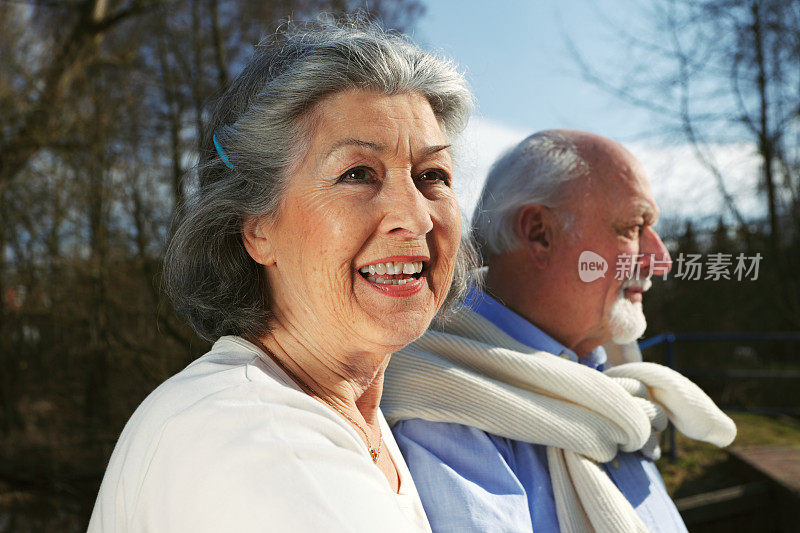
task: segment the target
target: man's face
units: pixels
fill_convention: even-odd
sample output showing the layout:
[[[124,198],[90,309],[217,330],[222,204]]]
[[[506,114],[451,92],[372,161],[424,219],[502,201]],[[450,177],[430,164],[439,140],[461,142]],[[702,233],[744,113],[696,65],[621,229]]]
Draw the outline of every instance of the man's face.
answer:
[[[643,293],[650,287],[649,275],[662,275],[670,269],[670,257],[662,241],[652,227],[659,213],[643,169],[631,154],[619,145],[609,142],[603,149],[594,151],[590,161],[591,177],[576,184],[564,209],[571,221],[564,227],[554,229],[552,266],[556,268],[559,294],[563,296],[564,310],[571,313],[570,321],[574,330],[570,336],[579,341],[573,345],[576,352],[584,353],[612,339],[618,343],[631,342],[643,334],[646,325],[641,307]],[[608,268],[604,276],[588,282],[582,281],[579,275],[579,257],[583,251],[595,252],[607,262]]]

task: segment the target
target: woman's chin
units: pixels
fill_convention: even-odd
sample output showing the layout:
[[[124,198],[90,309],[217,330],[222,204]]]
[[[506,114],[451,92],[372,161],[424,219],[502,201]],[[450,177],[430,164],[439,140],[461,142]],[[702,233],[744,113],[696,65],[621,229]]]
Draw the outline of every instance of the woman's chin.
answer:
[[[395,297],[383,294],[372,287],[367,286],[372,284],[362,279],[357,291],[357,299],[361,303],[361,307],[371,319],[375,331],[373,337],[379,344],[402,347],[419,338],[430,325],[436,307],[434,295],[425,283],[411,294],[404,297]]]
[[[392,347],[393,352],[409,344],[421,336],[427,329],[430,324],[430,318],[426,317],[422,320],[419,314],[411,316],[404,316],[401,312],[391,316],[389,320],[382,320],[377,330],[376,340],[379,344]]]

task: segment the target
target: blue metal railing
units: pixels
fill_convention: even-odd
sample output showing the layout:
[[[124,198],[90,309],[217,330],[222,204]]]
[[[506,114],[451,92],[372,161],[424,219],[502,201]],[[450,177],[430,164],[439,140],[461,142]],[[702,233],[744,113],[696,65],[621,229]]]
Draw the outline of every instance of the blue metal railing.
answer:
[[[709,341],[732,340],[796,340],[800,341],[800,332],[784,332],[762,333],[749,332],[729,333],[673,333],[663,333],[639,342],[639,348],[644,349],[658,344],[663,342],[672,343],[680,340],[687,341]]]

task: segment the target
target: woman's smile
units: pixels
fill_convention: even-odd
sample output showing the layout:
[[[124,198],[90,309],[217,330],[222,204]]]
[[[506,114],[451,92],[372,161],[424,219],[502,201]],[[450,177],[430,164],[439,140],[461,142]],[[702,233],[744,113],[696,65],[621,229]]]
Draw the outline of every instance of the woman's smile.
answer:
[[[358,269],[361,276],[366,281],[376,290],[389,296],[398,297],[410,296],[420,291],[425,283],[425,266],[429,261],[429,257],[419,256],[414,257],[408,256],[396,256],[381,259]]]

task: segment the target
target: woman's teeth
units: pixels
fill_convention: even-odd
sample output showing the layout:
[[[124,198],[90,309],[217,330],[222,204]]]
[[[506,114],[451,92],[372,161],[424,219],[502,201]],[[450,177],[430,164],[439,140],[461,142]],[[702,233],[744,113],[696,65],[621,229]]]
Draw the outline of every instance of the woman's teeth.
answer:
[[[390,262],[373,264],[362,267],[360,271],[368,281],[381,284],[402,285],[417,278],[411,277],[399,279],[388,279],[381,276],[407,275],[412,276],[422,272],[423,264],[420,260],[415,262]]]
[[[372,264],[361,268],[360,272],[371,276],[378,275],[414,274],[422,272],[422,261],[417,261],[415,262],[391,262]]]
[[[398,279],[385,279],[379,276],[377,277],[369,276],[366,280],[380,284],[393,285],[403,285],[410,281],[414,281],[414,278]]]

